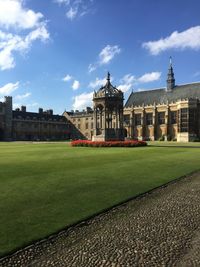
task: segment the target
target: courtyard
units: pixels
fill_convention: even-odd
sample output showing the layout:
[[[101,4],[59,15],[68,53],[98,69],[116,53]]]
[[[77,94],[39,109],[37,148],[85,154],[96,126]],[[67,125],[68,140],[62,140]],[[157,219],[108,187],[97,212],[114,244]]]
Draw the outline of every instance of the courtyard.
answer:
[[[72,147],[67,143],[17,143],[0,143],[1,160],[0,165],[0,209],[1,213],[0,222],[1,237],[0,242],[0,253],[1,257],[18,249],[66,228],[91,216],[168,182],[199,170],[200,147],[199,143],[180,144],[159,142],[151,143],[147,147],[129,148],[80,148]]]

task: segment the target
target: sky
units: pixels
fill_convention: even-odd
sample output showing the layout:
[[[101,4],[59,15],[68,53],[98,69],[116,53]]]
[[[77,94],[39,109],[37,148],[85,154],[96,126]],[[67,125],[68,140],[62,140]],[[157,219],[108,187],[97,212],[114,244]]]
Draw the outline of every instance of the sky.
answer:
[[[182,84],[200,81],[200,0],[192,0],[82,0],[0,0],[0,102],[5,95],[13,96],[13,107],[16,108],[26,104],[28,111],[37,111],[39,107],[46,109],[52,108],[55,114],[61,114],[66,110],[81,110],[88,106],[92,106],[92,97],[94,90],[98,90],[104,83],[108,70],[111,74],[112,84],[124,92],[125,102],[131,92],[162,88],[166,86],[166,79],[170,55],[172,59],[175,74],[176,84]]]

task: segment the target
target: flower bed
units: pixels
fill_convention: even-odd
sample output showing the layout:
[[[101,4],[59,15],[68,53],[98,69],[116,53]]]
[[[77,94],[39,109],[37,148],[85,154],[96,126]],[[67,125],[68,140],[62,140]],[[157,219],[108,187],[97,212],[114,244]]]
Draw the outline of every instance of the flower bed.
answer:
[[[95,141],[81,140],[71,141],[71,146],[91,147],[132,147],[147,146],[147,143],[144,141],[133,140],[125,141]]]

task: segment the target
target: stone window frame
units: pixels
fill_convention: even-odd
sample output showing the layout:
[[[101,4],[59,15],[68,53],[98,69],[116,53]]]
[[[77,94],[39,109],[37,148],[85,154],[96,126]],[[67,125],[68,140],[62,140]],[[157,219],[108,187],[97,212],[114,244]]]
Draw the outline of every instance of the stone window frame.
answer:
[[[171,124],[177,124],[178,118],[177,119],[178,113],[177,109],[176,111],[170,111],[170,118]]]
[[[146,125],[150,126],[153,125],[153,112],[148,112],[150,113],[146,113]]]
[[[165,123],[165,111],[160,111],[162,112],[158,112],[157,115],[158,121],[158,125],[166,124]]]
[[[136,126],[140,126],[141,124],[141,120],[142,122],[141,118],[142,120],[142,114],[140,113],[136,113],[135,116],[135,124]],[[139,116],[139,120],[138,118]]]
[[[180,122],[180,132],[188,132],[188,117],[189,113],[188,108],[182,108],[179,110],[179,114],[180,120],[179,120]]]

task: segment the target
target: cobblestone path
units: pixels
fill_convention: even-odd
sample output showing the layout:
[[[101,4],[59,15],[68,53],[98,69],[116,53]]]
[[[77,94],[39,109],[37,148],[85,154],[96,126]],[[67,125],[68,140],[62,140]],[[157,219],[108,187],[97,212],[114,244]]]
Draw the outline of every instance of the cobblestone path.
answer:
[[[198,173],[156,190],[142,197],[140,197],[101,215],[97,216],[81,226],[75,227],[61,233],[49,240],[27,248],[17,253],[6,259],[0,261],[0,267],[8,266],[12,267],[19,266],[29,266],[46,267],[53,266],[60,267],[62,266],[69,267],[73,266],[78,267],[96,267],[100,266],[105,267],[122,267],[135,266],[154,267],[174,266],[181,267],[200,266],[200,173]]]

